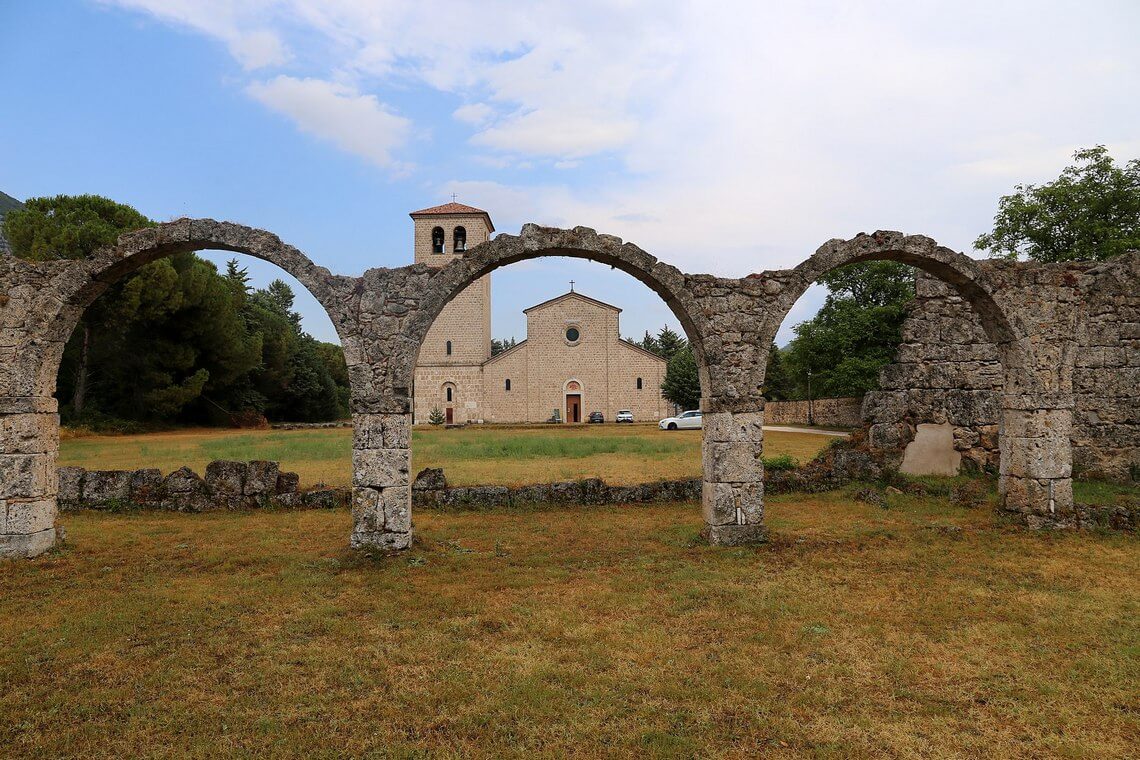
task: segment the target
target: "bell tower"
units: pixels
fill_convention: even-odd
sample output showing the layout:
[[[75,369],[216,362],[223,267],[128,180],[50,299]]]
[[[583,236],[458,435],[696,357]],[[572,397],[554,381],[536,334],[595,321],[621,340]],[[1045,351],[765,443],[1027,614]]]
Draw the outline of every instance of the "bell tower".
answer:
[[[416,423],[426,422],[426,416],[433,407],[441,408],[451,423],[483,419],[479,404],[482,394],[482,366],[491,356],[491,275],[486,275],[467,287],[446,305],[428,331],[418,357],[413,405]],[[480,244],[488,241],[495,228],[487,211],[454,202],[411,212],[414,228],[414,263],[440,268]]]

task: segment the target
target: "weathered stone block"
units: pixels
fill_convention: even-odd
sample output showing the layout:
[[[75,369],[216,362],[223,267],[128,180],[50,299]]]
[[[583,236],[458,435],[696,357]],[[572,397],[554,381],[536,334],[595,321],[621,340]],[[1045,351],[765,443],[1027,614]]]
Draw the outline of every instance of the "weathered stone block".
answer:
[[[131,476],[129,491],[131,502],[138,504],[144,504],[161,501],[165,495],[163,489],[164,479],[160,470],[153,468],[135,470]]]
[[[353,451],[353,482],[355,486],[382,487],[409,484],[410,453],[407,449],[368,449]]]
[[[418,473],[412,485],[413,489],[417,491],[436,491],[446,489],[447,485],[446,477],[442,468],[425,468]]]
[[[1001,455],[999,472],[1004,475],[1013,475],[1025,478],[1071,478],[1072,460],[1070,443],[1068,438],[1017,438],[1003,435],[999,443]]]
[[[218,460],[207,464],[205,479],[206,488],[211,496],[232,499],[242,496],[248,467],[244,462]]]
[[[357,486],[352,489],[352,513],[354,528],[354,533],[358,532],[368,534],[384,531],[384,506],[381,496],[381,489]]]
[[[56,496],[58,485],[58,476],[55,465],[56,457],[51,453],[27,454],[10,454],[0,453],[0,499],[15,498],[29,499]]]
[[[412,533],[374,532],[362,532],[354,530],[350,539],[350,546],[356,550],[369,549],[383,551],[392,551],[406,549],[412,544]]]
[[[276,490],[279,473],[279,466],[277,462],[260,460],[249,461],[243,486],[243,493],[247,496],[257,496],[273,494]]]
[[[354,437],[354,449],[405,449],[409,447],[411,415],[401,414],[375,414],[359,413],[353,415]]]
[[[42,555],[56,544],[56,532],[54,528],[45,530],[30,534],[0,534],[0,559],[31,558]]]
[[[1071,409],[1037,409],[1033,410],[1010,410],[1002,415],[1003,436],[1022,438],[1070,438],[1073,430],[1073,417]]]
[[[279,472],[276,481],[274,492],[278,495],[283,495],[297,493],[299,486],[299,474],[294,472]]]
[[[706,442],[703,446],[703,455],[704,477],[711,482],[728,483],[758,482],[763,480],[762,443],[742,441],[729,443],[721,442]]]
[[[711,544],[723,546],[734,546],[765,542],[768,537],[768,528],[762,524],[747,524],[743,525],[707,525],[702,533]]]
[[[87,507],[96,508],[106,507],[128,502],[130,498],[131,479],[133,475],[132,471],[111,470],[103,471],[97,470],[89,470],[83,480],[82,497]]]
[[[384,528],[390,532],[404,533],[410,532],[412,528],[411,513],[411,488],[406,486],[396,486],[383,489],[381,493],[384,515]]]
[[[759,442],[763,440],[763,427],[765,414],[762,410],[755,412],[718,412],[702,415],[703,433],[705,442],[741,442],[754,441]]]
[[[737,504],[734,488],[731,483],[716,483],[705,481],[702,486],[702,510],[705,522],[709,525],[716,525],[735,524],[737,520],[736,510]]]
[[[1006,511],[1024,514],[1033,514],[1048,518],[1060,513],[1066,512],[1072,508],[1072,492],[1070,479],[1041,479],[1004,475],[999,479],[999,493],[1002,499],[1002,506]]]
[[[6,516],[0,533],[13,534],[31,534],[49,530],[54,527],[57,514],[57,507],[55,501],[54,500],[16,501],[9,500],[0,503],[7,508],[0,508],[0,514]]]
[[[164,480],[163,487],[167,494],[200,494],[205,492],[205,484],[201,477],[187,467],[183,467],[170,473]]]
[[[59,486],[58,497],[61,502],[73,503],[80,500],[82,493],[82,481],[86,472],[82,467],[61,467],[57,469]]]
[[[58,450],[59,432],[59,419],[57,414],[0,414],[0,448],[6,453],[30,454],[54,452]]]

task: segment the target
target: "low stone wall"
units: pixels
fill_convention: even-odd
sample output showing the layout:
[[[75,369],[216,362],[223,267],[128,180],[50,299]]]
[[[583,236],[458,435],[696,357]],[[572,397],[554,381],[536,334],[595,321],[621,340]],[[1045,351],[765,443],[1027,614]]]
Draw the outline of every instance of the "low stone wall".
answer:
[[[863,424],[861,410],[863,401],[862,397],[820,398],[811,402],[812,411],[811,418],[816,426],[848,428],[857,428]],[[770,401],[764,405],[764,424],[769,425],[809,425],[809,401]]]
[[[274,430],[292,430],[325,429],[352,428],[353,424],[351,420],[339,420],[340,421],[306,423],[290,422],[271,423],[270,427]]]
[[[690,479],[654,482],[629,486],[613,486],[597,478],[516,487],[490,486],[448,487],[442,468],[428,468],[418,474],[412,487],[414,506],[464,509],[541,504],[573,504],[578,505],[627,504],[697,500],[701,498],[701,479]]]
[[[316,488],[306,491],[299,490],[299,475],[281,471],[277,462],[265,461],[240,462],[220,460],[208,464],[204,479],[188,467],[183,467],[165,476],[157,469],[91,471],[76,467],[59,468],[59,506],[62,511],[86,509],[146,508],[185,512],[195,512],[273,507],[290,508],[321,508],[347,505],[350,501],[349,489]]]

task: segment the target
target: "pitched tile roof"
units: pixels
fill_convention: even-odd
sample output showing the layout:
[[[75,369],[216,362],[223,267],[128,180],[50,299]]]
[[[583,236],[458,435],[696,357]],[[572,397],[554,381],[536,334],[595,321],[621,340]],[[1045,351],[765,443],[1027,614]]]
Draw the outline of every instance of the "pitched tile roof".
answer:
[[[411,212],[409,215],[414,218],[418,216],[453,215],[479,215],[483,216],[490,231],[494,232],[494,227],[491,221],[489,214],[484,210],[463,204],[454,202],[450,202],[444,204]]]

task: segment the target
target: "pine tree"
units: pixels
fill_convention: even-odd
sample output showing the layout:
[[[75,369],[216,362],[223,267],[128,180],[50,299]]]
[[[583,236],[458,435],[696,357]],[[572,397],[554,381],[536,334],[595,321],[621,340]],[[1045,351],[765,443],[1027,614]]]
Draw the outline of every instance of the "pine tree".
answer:
[[[668,326],[664,326],[657,335],[655,342],[658,348],[657,353],[668,361],[671,358],[688,345],[687,340],[683,337],[672,330]]]
[[[668,363],[666,369],[666,373],[662,386],[662,394],[665,398],[683,409],[694,409],[698,407],[701,395],[701,389],[698,369],[691,348],[686,345],[675,353]]]
[[[437,407],[432,409],[429,415],[429,423],[433,425],[442,425],[445,421],[445,416],[441,409]]]

